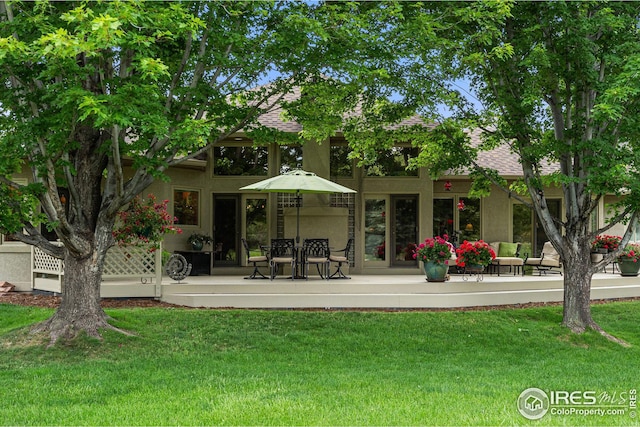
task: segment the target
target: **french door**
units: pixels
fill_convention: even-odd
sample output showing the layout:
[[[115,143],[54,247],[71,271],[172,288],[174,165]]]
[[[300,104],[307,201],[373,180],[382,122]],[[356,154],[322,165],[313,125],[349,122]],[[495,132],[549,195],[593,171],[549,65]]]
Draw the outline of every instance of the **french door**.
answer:
[[[481,238],[481,220],[480,209],[481,207],[479,199],[471,199],[460,195],[447,198],[437,198],[433,199],[433,236],[442,236],[447,235],[450,242],[457,246],[465,240],[475,241]]]
[[[214,215],[214,231],[213,235],[214,241],[213,247],[214,266],[230,266],[239,265],[243,256],[241,250],[240,238],[244,235],[247,241],[251,255],[261,255],[260,247],[268,244],[267,201],[266,197],[245,197],[234,195],[213,195],[214,205],[213,209]]]
[[[214,259],[214,266],[225,266],[238,265],[239,242],[240,238],[239,215],[239,209],[240,197],[236,195],[214,195],[213,203],[214,221],[213,239]]]
[[[378,197],[372,196],[365,198],[365,253],[364,257],[365,265],[371,267],[382,266],[390,266],[399,267],[406,266],[413,267],[417,264],[413,257],[413,250],[418,240],[418,197],[414,195],[389,195]]]

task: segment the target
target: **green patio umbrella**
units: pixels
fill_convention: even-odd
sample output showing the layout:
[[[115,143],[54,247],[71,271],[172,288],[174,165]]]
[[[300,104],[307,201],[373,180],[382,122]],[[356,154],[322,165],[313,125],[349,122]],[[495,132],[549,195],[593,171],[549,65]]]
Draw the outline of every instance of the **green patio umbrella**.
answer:
[[[305,171],[300,169],[296,169],[274,177],[263,180],[247,186],[241,187],[240,190],[270,192],[295,193],[297,200],[297,229],[296,242],[299,243],[300,239],[299,231],[300,209],[299,201],[302,193],[356,193],[356,191],[331,181],[318,176],[314,173]]]

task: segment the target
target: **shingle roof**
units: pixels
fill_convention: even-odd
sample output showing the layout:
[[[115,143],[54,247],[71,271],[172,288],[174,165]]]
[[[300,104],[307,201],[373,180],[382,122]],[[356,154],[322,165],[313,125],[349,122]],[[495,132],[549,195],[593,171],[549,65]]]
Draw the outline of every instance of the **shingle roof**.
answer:
[[[490,168],[498,170],[499,174],[503,176],[521,176],[523,173],[521,164],[519,163],[518,156],[510,151],[506,145],[502,145],[490,151],[481,151],[478,155],[478,164],[483,167]]]
[[[511,151],[507,144],[503,144],[490,151],[481,151],[478,156],[478,164],[483,167],[495,169],[503,176],[508,177],[512,176],[515,177],[523,175],[522,167],[519,161],[519,156]],[[288,132],[297,133],[302,130],[302,125],[294,121],[284,121],[282,118],[283,109],[279,106],[274,106],[270,111],[260,116],[258,120],[261,124],[281,131]],[[404,120],[391,128],[396,129],[403,126],[409,126],[416,125],[431,126],[421,116],[415,115]],[[283,101],[292,101],[298,99],[301,95],[301,91],[298,86],[282,98]],[[479,128],[471,132],[472,143],[476,145],[480,143],[481,131]],[[545,164],[543,167],[543,173],[550,173],[558,170],[558,165]],[[268,105],[273,105],[277,100],[274,96]],[[358,108],[352,114],[361,114],[361,110]]]
[[[263,125],[285,132],[298,132],[302,130],[302,125],[294,121],[283,121],[282,116],[283,108],[276,104],[279,98],[275,96],[269,99],[266,104],[270,110],[258,118],[258,122]],[[429,124],[424,121],[422,117],[416,115],[405,119],[395,125],[391,126],[391,129],[397,129],[403,126],[421,125],[428,126]],[[294,87],[292,91],[284,95],[281,100],[289,102],[299,99],[301,95],[301,91],[300,87]],[[352,116],[357,116],[362,114],[362,110],[359,104],[356,109],[347,115]]]
[[[519,159],[519,155],[513,152],[508,144],[503,144],[489,151],[479,151],[477,161],[480,166],[497,170],[501,176],[523,176],[522,166]],[[547,162],[543,162],[542,169],[542,173],[548,174],[559,170],[559,164],[551,164]],[[476,128],[471,134],[472,145],[476,146],[480,144],[482,131]]]
[[[283,121],[281,116],[283,109],[278,105],[276,105],[266,113],[260,116],[258,120],[260,124],[285,132],[296,133],[302,131],[302,125],[294,121]],[[293,101],[300,98],[301,92],[300,87],[295,87],[292,92],[287,93],[283,96],[282,101]],[[273,105],[277,101],[277,97],[273,97],[266,103],[269,105]]]

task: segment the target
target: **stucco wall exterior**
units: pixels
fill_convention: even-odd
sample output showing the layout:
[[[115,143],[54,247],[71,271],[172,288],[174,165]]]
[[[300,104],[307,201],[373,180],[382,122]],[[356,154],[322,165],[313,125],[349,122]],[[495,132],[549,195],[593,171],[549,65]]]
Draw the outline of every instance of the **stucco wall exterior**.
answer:
[[[349,271],[356,274],[415,274],[421,267],[417,263],[398,266],[390,258],[383,262],[365,262],[365,201],[369,198],[382,199],[388,202],[395,197],[407,196],[414,197],[417,202],[417,243],[433,235],[433,199],[438,198],[467,199],[470,183],[466,176],[449,176],[433,181],[424,169],[419,170],[417,176],[366,177],[362,169],[355,168],[351,177],[330,177],[330,142],[326,141],[321,144],[310,142],[303,146],[303,168],[357,191],[352,208],[330,206],[330,195],[303,195],[303,204],[300,210],[300,234],[302,238],[328,237],[331,246],[336,249],[344,247],[352,231],[354,239],[355,262]],[[168,181],[156,181],[143,193],[143,197],[152,192],[159,200],[169,199],[169,212],[173,213],[173,195],[175,189],[199,192],[199,223],[195,225],[180,225],[184,233],[165,237],[164,248],[169,252],[188,250],[187,238],[193,233],[201,233],[215,236],[213,203],[216,196],[227,195],[238,197],[240,207],[245,206],[246,199],[263,198],[267,200],[267,209],[268,239],[278,237],[278,199],[276,194],[241,192],[239,188],[269,177],[267,176],[218,176],[213,174],[213,149],[208,156],[208,160],[193,160],[167,171]],[[479,236],[486,241],[513,241],[513,205],[518,202],[513,196],[494,187],[491,196],[481,199],[481,222]],[[30,247],[17,243],[0,244],[0,280],[6,280],[25,290],[30,289]],[[285,237],[296,237],[296,208],[286,207],[283,211]],[[270,177],[279,174],[279,151],[274,143],[268,154],[268,167]],[[238,238],[246,235],[243,212],[240,212]],[[562,194],[557,188],[545,190],[547,197],[561,198]],[[238,267],[246,266],[246,257],[242,252],[238,254]],[[448,192],[443,184],[448,179],[452,185]],[[387,241],[393,237],[388,230]],[[247,269],[238,269],[240,275]],[[29,175],[22,173],[23,180]],[[217,272],[214,264],[212,274]]]
[[[31,291],[31,247],[23,244],[11,242],[0,245],[0,282],[6,281],[15,286],[15,290],[24,292]]]

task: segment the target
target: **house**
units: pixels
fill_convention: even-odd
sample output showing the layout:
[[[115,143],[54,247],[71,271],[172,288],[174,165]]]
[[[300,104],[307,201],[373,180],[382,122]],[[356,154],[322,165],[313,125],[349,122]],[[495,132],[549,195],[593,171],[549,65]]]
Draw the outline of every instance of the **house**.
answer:
[[[340,134],[320,143],[309,142],[301,146],[272,145],[256,147],[242,133],[231,137],[214,147],[198,169],[171,170],[171,184],[156,183],[149,190],[160,197],[172,200],[174,211],[184,231],[183,236],[167,236],[165,247],[170,251],[186,249],[185,238],[192,232],[211,233],[219,251],[214,254],[213,268],[226,272],[245,263],[239,237],[246,237],[252,247],[267,243],[271,237],[295,237],[296,201],[294,195],[241,192],[238,188],[298,167],[356,190],[355,194],[303,195],[300,211],[300,233],[303,238],[328,237],[333,248],[343,248],[349,238],[354,238],[354,249],[349,271],[354,274],[416,274],[421,268],[412,256],[412,245],[434,235],[447,234],[461,240],[507,241],[524,243],[525,253],[533,254],[540,250],[547,239],[540,227],[536,226],[532,211],[509,195],[496,189],[487,199],[474,199],[467,196],[471,184],[468,175],[449,175],[433,181],[425,169],[406,171],[407,160],[417,155],[417,148],[400,144],[381,155],[379,163],[371,167],[359,168],[348,157],[347,141]],[[496,167],[507,180],[513,181],[523,174],[515,156],[503,148],[481,155],[482,165]],[[550,209],[560,212],[562,203],[560,190],[548,189]],[[294,123],[273,122],[284,130],[299,131]],[[189,216],[182,220],[181,212],[189,212]]]
[[[424,169],[406,171],[407,160],[417,155],[417,149],[402,143],[382,153],[377,165],[361,168],[347,158],[348,148],[345,138],[339,134],[321,142],[310,141],[302,146],[280,145],[276,141],[266,146],[256,146],[244,133],[238,133],[217,144],[202,158],[189,160],[169,170],[170,182],[157,181],[145,192],[170,201],[169,210],[177,217],[184,234],[166,236],[164,247],[169,252],[188,251],[187,238],[192,232],[213,235],[213,245],[207,248],[205,258],[197,261],[199,270],[229,274],[246,274],[246,257],[240,239],[245,237],[253,250],[275,237],[294,237],[296,232],[296,199],[294,195],[243,192],[239,188],[295,168],[301,168],[355,190],[356,194],[303,194],[300,207],[300,235],[304,238],[329,237],[332,248],[343,248],[349,238],[354,238],[354,249],[350,256],[349,270],[351,274],[417,274],[421,267],[412,257],[412,246],[427,237],[446,234],[461,240],[474,240],[518,242],[523,244],[522,254],[537,254],[548,239],[537,224],[532,211],[507,193],[495,189],[489,197],[482,199],[469,198],[470,181],[468,175],[450,175],[433,180]],[[8,241],[4,236],[0,245],[0,278],[16,285],[18,290],[31,290],[31,248],[21,243]],[[511,183],[522,175],[516,156],[502,147],[480,156],[479,164],[497,169]],[[288,132],[300,132],[300,125],[293,122],[282,122],[277,109],[261,118],[262,122]],[[546,192],[550,211],[561,213],[562,195],[559,189],[551,188]],[[601,223],[605,213],[603,202],[595,221]],[[27,182],[27,173],[15,178]]]

